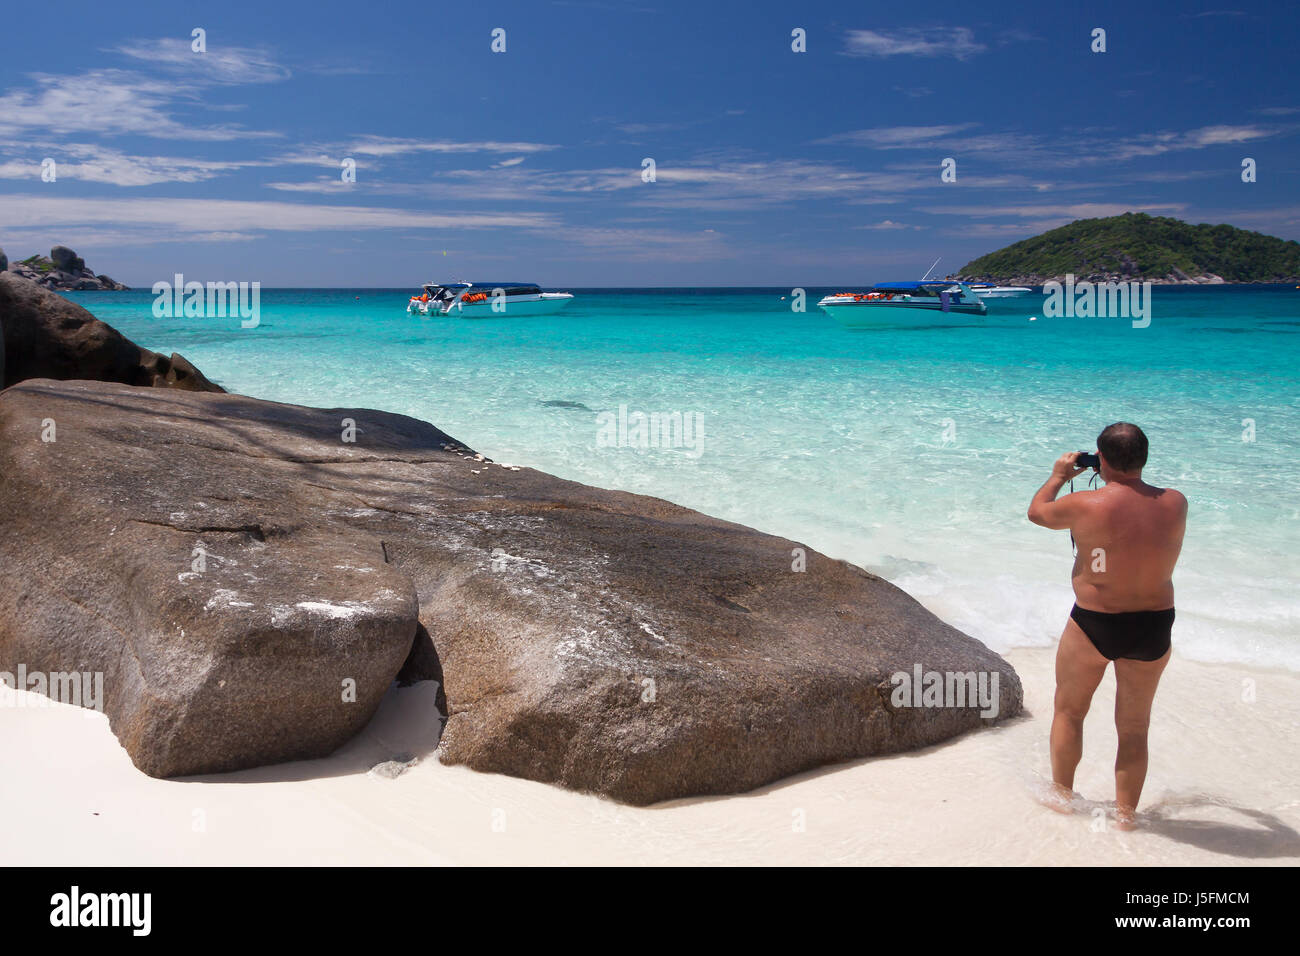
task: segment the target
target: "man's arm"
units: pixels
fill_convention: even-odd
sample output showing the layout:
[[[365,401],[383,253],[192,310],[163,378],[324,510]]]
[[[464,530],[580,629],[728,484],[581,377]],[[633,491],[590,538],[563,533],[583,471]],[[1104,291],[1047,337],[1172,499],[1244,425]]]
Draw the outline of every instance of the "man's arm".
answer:
[[[1057,501],[1057,496],[1065,483],[1086,470],[1075,466],[1078,452],[1070,452],[1061,456],[1054,465],[1052,474],[1032,498],[1028,511],[1028,519],[1035,524],[1055,530],[1070,528],[1078,513],[1079,499],[1071,495]]]

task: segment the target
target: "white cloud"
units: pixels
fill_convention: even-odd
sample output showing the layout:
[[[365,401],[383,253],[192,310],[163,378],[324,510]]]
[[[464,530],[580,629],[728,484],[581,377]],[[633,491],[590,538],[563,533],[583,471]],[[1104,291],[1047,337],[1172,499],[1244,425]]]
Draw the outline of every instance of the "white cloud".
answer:
[[[159,38],[161,39],[132,41],[115,48],[115,52],[150,64],[190,75],[197,81],[229,85],[272,82],[287,79],[291,74],[289,70],[275,62],[270,53],[264,49],[247,47],[233,47],[213,42],[204,53],[193,52],[190,40],[178,38]]]
[[[1221,145],[1241,144],[1270,137],[1277,134],[1277,129],[1252,125],[1248,126],[1214,125],[1183,132],[1165,131],[1143,135],[1119,142],[1107,149],[1101,149],[1086,157],[1086,161],[1101,162],[1116,159],[1130,159],[1162,155],[1170,152],[1197,149]]]
[[[1119,203],[1077,203],[1062,205],[1044,204],[1040,205],[1026,204],[967,206],[944,205],[925,209],[929,213],[982,217],[1032,217],[1040,219],[1050,217],[1066,217],[1071,220],[1078,219],[1111,217],[1128,212],[1167,213],[1180,211],[1185,208],[1184,204],[1176,203],[1135,205]]]
[[[278,191],[296,193],[329,193],[356,189],[358,185],[365,189],[365,184],[352,184],[343,182],[339,176],[328,176],[305,182],[270,182],[265,184],[266,187]]]
[[[817,141],[817,145],[840,143],[886,149],[918,148],[931,146],[944,137],[963,132],[978,125],[974,123],[920,126],[902,126],[870,128],[836,134]]]
[[[56,170],[59,180],[75,180],[131,187],[170,182],[194,183],[209,180],[221,174],[252,166],[265,165],[258,161],[211,161],[176,157],[127,155],[115,149],[78,143],[72,143],[41,151],[39,158],[11,159],[0,163],[0,179],[39,180],[41,173],[40,161],[49,153],[56,161]]]
[[[972,30],[962,27],[935,27],[926,29],[906,28],[887,33],[871,30],[851,30],[846,34],[844,55],[861,57],[882,57],[904,55],[927,57],[948,56],[963,60],[986,50],[987,46],[974,40]]]
[[[1221,125],[1201,128],[1188,134],[1189,144],[1195,147],[1247,142],[1272,135],[1271,131],[1256,126],[1233,126]]]
[[[630,135],[636,135],[648,133],[666,132],[684,129],[690,124],[662,122],[663,123],[632,123],[614,124],[617,130]]]
[[[856,229],[878,231],[915,230],[921,229],[923,227],[898,222],[888,219],[884,219],[878,223],[853,227]]]
[[[43,196],[35,194],[0,194],[0,221],[10,227],[111,225],[116,226],[159,226],[185,233],[256,233],[269,231],[362,230],[393,228],[446,229],[505,228],[543,228],[553,224],[551,217],[540,213],[488,212],[441,214],[418,210],[342,205],[318,205],[271,201],[148,198],[96,199]]]
[[[722,235],[712,230],[684,231],[657,228],[641,229],[572,226],[551,229],[546,232],[548,240],[570,242],[595,251],[594,260],[624,259],[641,260],[651,256],[656,262],[695,262],[705,259],[727,258],[735,253],[726,245]],[[583,259],[581,255],[565,255],[565,261]]]
[[[76,75],[34,74],[35,89],[9,91],[0,97],[0,135],[15,135],[25,130],[42,129],[66,133],[93,133],[103,135],[133,134],[159,138],[198,140],[221,140],[243,137],[280,135],[273,133],[257,133],[234,126],[204,126],[178,121],[171,113],[178,101],[194,99],[198,92],[195,88],[167,81],[150,79],[128,71],[100,69]]]
[[[63,244],[75,249],[108,249],[125,246],[147,246],[177,241],[194,242],[228,242],[257,240],[260,236],[249,233],[229,232],[187,232],[157,227],[132,231],[91,227],[74,229],[63,227],[62,233],[52,233],[46,226],[5,230],[5,241],[12,247],[48,250],[52,243]],[[87,254],[84,258],[97,264],[100,257]]]
[[[371,193],[417,197],[438,203],[452,200],[549,202],[620,195],[639,207],[750,211],[757,207],[805,200],[836,199],[851,203],[896,201],[898,193],[930,186],[930,177],[912,169],[895,172],[867,172],[832,163],[797,160],[766,161],[728,156],[657,166],[655,183],[642,182],[640,166],[578,170],[526,170],[516,166],[441,171],[435,181],[418,182],[366,179],[363,186]],[[279,191],[302,193],[337,193],[339,186],[337,174],[302,182],[274,182],[266,185]],[[988,178],[983,185],[998,184]]]
[[[1213,125],[1185,131],[1168,130],[1124,138],[1107,129],[1074,128],[1064,131],[1064,136],[1052,139],[1040,135],[1014,131],[970,133],[977,123],[945,125],[881,127],[842,132],[816,141],[817,145],[845,144],[880,150],[945,150],[947,155],[982,154],[983,159],[1002,159],[1020,168],[1067,169],[1096,164],[1107,164],[1220,145],[1243,144],[1277,135],[1279,129],[1255,125]]]
[[[427,140],[374,136],[365,136],[340,149],[346,150],[341,155],[359,154],[378,157],[420,153],[449,153],[504,152],[529,154],[543,152],[559,148],[553,145],[539,143],[484,141],[462,142],[446,140]]]
[[[30,74],[34,87],[10,90],[0,97],[0,136],[37,128],[66,133],[93,133],[106,136],[131,134],[170,139],[203,140],[280,136],[274,132],[256,132],[229,125],[212,126],[179,120],[175,111],[183,106],[224,111],[239,109],[238,105],[202,103],[201,92],[215,86],[273,82],[287,78],[291,74],[261,48],[213,46],[205,53],[192,53],[188,39],[136,40],[118,47],[113,51],[154,68],[150,71],[97,68],[73,75]]]

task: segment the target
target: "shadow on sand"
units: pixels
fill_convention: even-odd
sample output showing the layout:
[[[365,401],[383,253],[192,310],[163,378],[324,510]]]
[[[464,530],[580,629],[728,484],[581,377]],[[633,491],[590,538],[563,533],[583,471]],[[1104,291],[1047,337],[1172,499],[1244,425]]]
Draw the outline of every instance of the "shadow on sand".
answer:
[[[1140,816],[1142,830],[1211,852],[1250,859],[1300,858],[1300,833],[1271,813],[1234,805],[1207,795],[1192,795],[1161,800]],[[1189,818],[1182,811],[1217,808],[1241,815],[1249,822],[1237,823]]]

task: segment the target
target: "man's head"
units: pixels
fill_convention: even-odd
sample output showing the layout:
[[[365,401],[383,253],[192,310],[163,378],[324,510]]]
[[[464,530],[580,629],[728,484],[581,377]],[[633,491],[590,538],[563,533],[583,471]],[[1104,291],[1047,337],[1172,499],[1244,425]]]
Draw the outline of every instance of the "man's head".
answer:
[[[1124,476],[1135,477],[1139,475],[1147,460],[1148,452],[1148,439],[1138,426],[1123,421],[1107,426],[1098,437],[1097,446],[1103,465],[1109,466],[1109,471]]]

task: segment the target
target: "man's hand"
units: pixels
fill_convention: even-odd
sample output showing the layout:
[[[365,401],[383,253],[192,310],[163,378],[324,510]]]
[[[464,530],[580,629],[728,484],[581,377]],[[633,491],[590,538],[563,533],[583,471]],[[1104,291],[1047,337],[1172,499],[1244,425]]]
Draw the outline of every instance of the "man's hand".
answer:
[[[1076,461],[1080,452],[1067,452],[1057,459],[1053,467],[1053,477],[1060,478],[1062,482],[1071,480],[1087,470],[1076,466]]]

